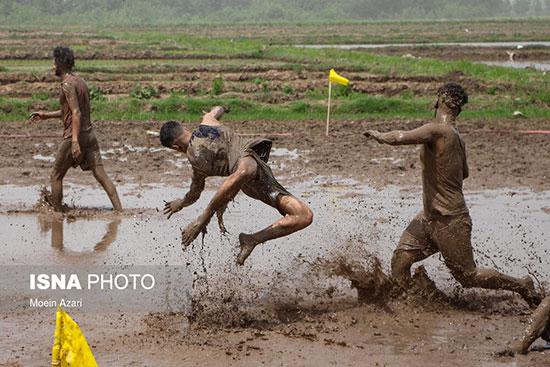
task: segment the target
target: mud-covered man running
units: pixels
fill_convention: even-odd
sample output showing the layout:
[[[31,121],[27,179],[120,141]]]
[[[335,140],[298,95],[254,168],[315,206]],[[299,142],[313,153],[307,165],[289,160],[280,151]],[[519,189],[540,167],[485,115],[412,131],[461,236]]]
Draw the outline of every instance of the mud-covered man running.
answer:
[[[236,133],[219,122],[225,110],[219,105],[204,115],[200,126],[192,132],[175,121],[165,122],[160,131],[161,145],[186,154],[193,170],[191,186],[184,198],[166,203],[164,212],[170,217],[183,208],[191,205],[198,200],[205,185],[205,178],[212,176],[226,176],[226,178],[200,217],[182,231],[182,245],[189,246],[200,233],[204,232],[212,216],[217,212],[221,230],[225,231],[221,217],[228,203],[241,190],[247,195],[277,209],[284,216],[273,224],[255,234],[239,234],[240,252],[236,261],[241,266],[257,245],[269,240],[285,236],[311,225],[313,215],[311,210],[276,181],[271,170],[267,164],[272,142],[264,139],[255,139],[244,143]]]
[[[393,279],[405,287],[411,282],[410,268],[413,264],[426,258],[437,252],[441,253],[447,266],[456,280],[464,287],[479,287],[491,289],[503,289],[517,292],[532,306],[540,303],[540,297],[536,294],[532,279],[528,277],[520,279],[504,275],[492,269],[479,269],[474,262],[471,240],[472,222],[464,199],[462,185],[469,173],[466,157],[465,144],[456,127],[456,118],[461,111],[463,105],[468,102],[468,96],[460,85],[453,83],[447,83],[438,90],[438,99],[435,106],[435,121],[410,131],[394,131],[383,133],[371,130],[364,135],[382,144],[397,145],[421,144],[420,157],[422,164],[423,198],[423,209],[413,220],[404,232],[396,249],[393,254],[391,265]]]
[[[63,139],[56,156],[54,166],[50,177],[51,185],[51,196],[46,196],[53,208],[59,212],[62,208],[63,187],[62,182],[64,177],[70,167],[80,166],[83,171],[92,170],[94,176],[106,192],[115,210],[121,211],[122,207],[115,187],[105,172],[101,158],[99,146],[90,118],[90,97],[87,85],[82,78],[73,74],[72,70],[74,65],[74,55],[71,49],[59,46],[55,48],[53,54],[55,75],[61,79],[60,102],[60,110],[52,112],[33,112],[30,118],[34,121],[44,120],[52,118],[62,118],[64,126]]]

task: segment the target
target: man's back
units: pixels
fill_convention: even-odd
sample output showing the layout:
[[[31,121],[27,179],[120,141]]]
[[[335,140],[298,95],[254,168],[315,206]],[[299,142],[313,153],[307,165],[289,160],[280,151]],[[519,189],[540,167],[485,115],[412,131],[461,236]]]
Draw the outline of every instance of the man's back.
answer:
[[[197,129],[193,131],[187,150],[187,155],[190,163],[194,169],[207,176],[227,176],[234,172],[237,166],[238,160],[242,155],[243,149],[240,137],[228,127],[220,124],[215,126],[201,124]]]
[[[465,144],[458,132],[451,125],[438,126],[441,135],[438,142],[429,144],[423,144],[420,154],[422,165],[423,194],[424,210],[426,217],[429,218],[435,215],[455,215],[468,213],[462,190],[462,184],[463,180],[467,175]]]

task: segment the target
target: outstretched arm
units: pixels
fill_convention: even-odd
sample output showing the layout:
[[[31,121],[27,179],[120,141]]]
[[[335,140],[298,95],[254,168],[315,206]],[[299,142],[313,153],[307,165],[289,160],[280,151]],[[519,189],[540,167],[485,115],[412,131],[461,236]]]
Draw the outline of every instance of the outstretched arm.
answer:
[[[368,138],[371,138],[382,144],[397,145],[424,144],[433,142],[440,136],[438,124],[430,123],[414,130],[406,131],[397,130],[384,133],[381,133],[375,130],[370,130],[363,134]]]
[[[197,201],[200,197],[203,190],[205,186],[205,176],[199,173],[195,170],[193,170],[192,182],[189,190],[183,199],[178,199],[170,202],[166,202],[164,210],[164,214],[168,215],[167,220],[175,213],[179,211],[183,208],[191,205]]]
[[[255,177],[257,169],[257,164],[253,157],[242,157],[239,161],[236,171],[226,178],[200,217],[194,222],[188,225],[182,232],[182,244],[186,246],[190,245],[195,238],[199,235],[201,231],[205,231],[207,225],[214,214],[225,207],[230,200],[232,200],[239,191],[243,184],[251,180]]]
[[[56,110],[58,111],[48,112],[44,112],[36,111],[31,113],[30,118],[32,121],[47,120],[45,119],[56,118],[61,118],[62,114],[61,110]]]

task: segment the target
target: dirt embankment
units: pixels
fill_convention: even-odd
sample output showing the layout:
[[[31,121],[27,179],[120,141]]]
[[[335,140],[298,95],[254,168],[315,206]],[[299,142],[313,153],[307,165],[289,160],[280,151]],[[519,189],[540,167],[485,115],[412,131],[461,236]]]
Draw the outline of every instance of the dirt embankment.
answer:
[[[79,73],[91,87],[99,88],[105,95],[128,95],[134,88],[137,83],[154,86],[162,96],[167,96],[171,93],[183,93],[189,96],[199,96],[210,90],[215,79],[221,77],[224,82],[224,92],[229,95],[237,95],[241,98],[270,103],[301,100],[310,92],[326,89],[327,76],[325,71],[294,71],[287,67],[265,67],[236,71],[234,67],[213,67],[203,68],[199,67],[165,66],[138,67],[136,75],[129,70],[119,74],[93,73]],[[368,66],[362,72],[341,70],[352,82],[348,85],[352,91],[374,96],[393,96],[409,93],[416,96],[432,96],[440,85],[446,82],[456,82],[467,88],[469,93],[485,93],[490,88],[501,91],[511,88],[508,83],[488,83],[476,78],[467,77],[458,70],[442,76],[381,76],[369,74]],[[0,74],[0,97],[26,98],[43,93],[48,93],[54,97],[58,92],[58,81],[51,70],[39,73],[33,72],[8,72]]]

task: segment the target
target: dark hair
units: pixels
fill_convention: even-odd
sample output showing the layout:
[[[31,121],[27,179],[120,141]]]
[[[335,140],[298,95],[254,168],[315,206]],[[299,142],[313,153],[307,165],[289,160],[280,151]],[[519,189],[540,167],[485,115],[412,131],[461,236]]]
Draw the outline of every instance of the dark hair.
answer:
[[[450,82],[445,84],[438,89],[438,96],[443,97],[442,100],[448,107],[453,108],[458,108],[460,113],[462,106],[468,102],[468,96],[463,87],[458,84]]]
[[[160,130],[160,141],[162,145],[166,147],[171,148],[173,143],[176,138],[180,136],[183,131],[182,125],[175,121],[172,120],[165,122],[162,126]]]
[[[62,46],[58,46],[54,48],[53,54],[54,58],[57,65],[68,71],[71,71],[74,65],[74,55],[72,49]]]

